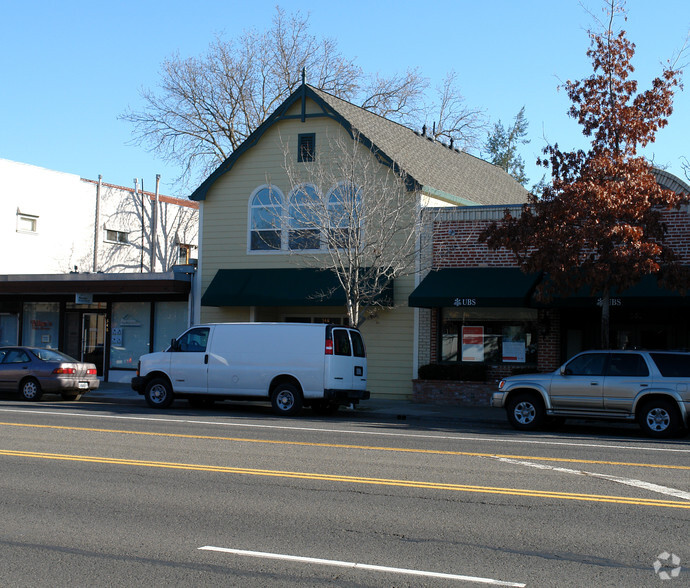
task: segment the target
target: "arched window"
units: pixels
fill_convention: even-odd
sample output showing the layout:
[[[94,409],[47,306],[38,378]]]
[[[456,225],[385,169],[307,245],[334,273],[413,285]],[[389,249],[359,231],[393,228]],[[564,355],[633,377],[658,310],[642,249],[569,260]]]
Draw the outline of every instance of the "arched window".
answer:
[[[330,247],[345,248],[356,246],[359,240],[359,233],[361,229],[362,211],[362,201],[361,190],[352,184],[344,183],[335,187],[331,192],[328,199],[329,236],[328,241]]]
[[[289,208],[288,247],[292,250],[311,250],[320,249],[321,243],[321,226],[319,210],[321,206],[320,197],[316,189],[310,185],[304,185],[295,189],[290,197]]]
[[[264,186],[256,191],[250,201],[250,249],[254,251],[281,250],[282,232],[283,197],[280,191],[273,186]]]

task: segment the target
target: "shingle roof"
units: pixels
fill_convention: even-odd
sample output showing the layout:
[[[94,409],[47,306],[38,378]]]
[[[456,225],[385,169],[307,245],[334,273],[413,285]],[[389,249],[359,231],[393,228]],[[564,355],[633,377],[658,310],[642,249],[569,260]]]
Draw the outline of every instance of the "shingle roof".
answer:
[[[203,200],[213,183],[222,175],[230,170],[239,156],[256,144],[267,128],[282,118],[290,107],[299,100],[312,99],[349,130],[354,128],[361,140],[365,140],[407,174],[428,194],[438,196],[452,202],[468,205],[495,205],[524,203],[527,199],[527,191],[511,176],[500,168],[464,152],[454,149],[403,126],[304,83],[223,163],[189,196],[193,200]]]
[[[502,169],[478,158],[423,136],[404,126],[379,116],[309,85],[311,90],[352,125],[358,132],[366,137],[423,187],[462,199],[465,204],[478,204],[482,205],[524,203],[527,198],[527,192],[515,179]]]

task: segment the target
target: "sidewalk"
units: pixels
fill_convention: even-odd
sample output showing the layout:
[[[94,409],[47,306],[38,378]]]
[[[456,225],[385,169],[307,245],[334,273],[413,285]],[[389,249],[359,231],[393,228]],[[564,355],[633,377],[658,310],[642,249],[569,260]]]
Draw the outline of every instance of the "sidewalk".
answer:
[[[378,418],[383,420],[416,421],[439,423],[448,422],[502,423],[506,422],[505,411],[489,407],[461,406],[440,406],[428,404],[415,403],[403,400],[389,400],[376,398],[361,402],[353,411],[357,414],[361,414],[369,418]],[[99,389],[90,391],[83,399],[98,402],[104,402],[145,406],[144,397],[131,389],[129,384],[119,383],[101,382]],[[343,408],[342,414],[347,414],[348,410]]]

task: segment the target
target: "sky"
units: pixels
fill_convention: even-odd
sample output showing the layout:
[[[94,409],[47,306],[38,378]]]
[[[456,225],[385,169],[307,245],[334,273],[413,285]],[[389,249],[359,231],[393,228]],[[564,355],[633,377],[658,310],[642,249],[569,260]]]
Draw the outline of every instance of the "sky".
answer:
[[[196,0],[114,0],[103,2],[75,0],[0,0],[4,28],[0,40],[0,157],[88,178],[130,187],[138,177],[148,190],[154,187],[156,173],[161,175],[161,193],[180,196],[189,195],[173,182],[180,170],[134,143],[131,124],[117,118],[127,110],[142,109],[141,88],[157,88],[161,63],[176,52],[183,58],[202,56],[217,36],[228,41],[250,29],[269,29],[277,3],[287,12],[308,12],[311,34],[334,39],[340,52],[367,72],[387,75],[416,67],[435,87],[453,69],[468,107],[481,108],[493,123],[500,121],[507,126],[524,105],[530,144],[520,149],[531,185],[539,180],[544,172],[534,164],[547,142],[566,150],[588,146],[577,123],[566,115],[570,104],[559,84],[591,75],[587,30],[597,26],[592,15],[603,19],[601,0],[445,0],[381,2],[357,0],[318,2],[286,0]],[[640,90],[646,90],[665,62],[681,51],[690,30],[690,4],[685,0],[627,0],[628,21],[621,24],[637,47],[633,63]],[[690,158],[690,64],[683,76],[688,89],[675,95],[673,116],[644,155],[685,180],[681,158]],[[690,63],[690,48],[680,62]]]

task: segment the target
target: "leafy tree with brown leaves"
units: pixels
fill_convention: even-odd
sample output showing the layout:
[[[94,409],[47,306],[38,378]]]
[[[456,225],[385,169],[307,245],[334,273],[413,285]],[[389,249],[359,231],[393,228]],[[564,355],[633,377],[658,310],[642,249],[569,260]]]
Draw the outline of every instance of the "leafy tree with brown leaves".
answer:
[[[564,152],[556,145],[546,147],[540,164],[551,170],[551,181],[540,195],[531,195],[518,218],[507,213],[502,223],[494,223],[479,238],[493,248],[507,248],[515,254],[522,269],[527,272],[544,271],[548,276],[537,294],[547,301],[553,294],[565,296],[585,286],[602,299],[601,346],[609,348],[610,297],[612,292],[621,291],[635,284],[645,275],[654,274],[666,285],[682,290],[687,274],[677,261],[676,255],[664,241],[666,228],[661,219],[662,210],[680,205],[681,196],[658,185],[652,172],[652,164],[637,152],[654,140],[656,132],[665,126],[671,113],[674,88],[679,86],[681,72],[669,62],[647,91],[638,93],[636,81],[630,78],[635,45],[627,39],[625,31],[614,31],[615,14],[624,11],[610,0],[608,25],[600,32],[589,31],[591,45],[587,53],[593,64],[593,75],[580,81],[568,81],[564,86],[572,105],[568,113],[582,126],[583,134],[591,139],[590,149]]]

